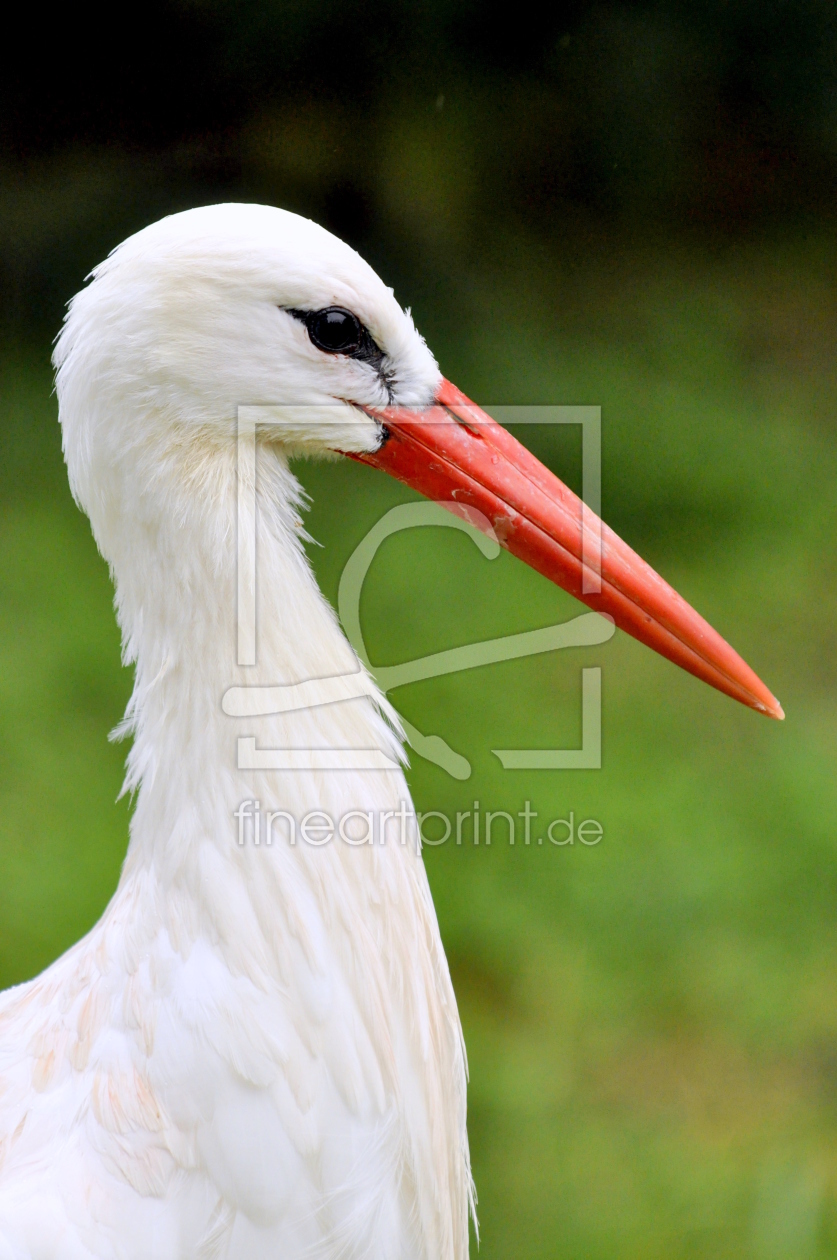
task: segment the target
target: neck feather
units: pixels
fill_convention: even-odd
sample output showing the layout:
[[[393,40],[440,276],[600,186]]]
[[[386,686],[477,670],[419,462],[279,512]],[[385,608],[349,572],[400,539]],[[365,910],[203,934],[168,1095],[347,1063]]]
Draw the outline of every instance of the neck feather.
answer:
[[[179,867],[197,842],[236,848],[239,828],[234,815],[243,800],[260,800],[262,808],[292,812],[297,823],[311,810],[386,809],[408,796],[401,772],[291,772],[241,770],[238,765],[238,738],[255,738],[258,748],[378,748],[397,762],[401,747],[382,711],[392,720],[392,711],[380,695],[255,718],[231,718],[222,711],[222,698],[230,687],[275,686],[358,672],[361,667],[317,585],[302,547],[301,490],[280,447],[264,443],[257,451],[256,665],[237,664],[237,484],[234,452],[221,448],[163,465],[167,474],[150,488],[123,491],[118,520],[125,526],[111,531],[108,548],[117,584],[116,604],[127,660],[136,662],[135,688],[120,732],[134,732],[125,788],[138,793],[127,868],[153,861],[158,876]]]

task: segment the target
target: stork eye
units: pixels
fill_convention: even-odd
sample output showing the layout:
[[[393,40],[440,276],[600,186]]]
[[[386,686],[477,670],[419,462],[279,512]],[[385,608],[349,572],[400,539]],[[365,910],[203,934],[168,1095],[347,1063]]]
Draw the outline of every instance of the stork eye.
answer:
[[[299,308],[282,307],[292,317],[305,325],[311,342],[320,351],[334,355],[344,355],[354,360],[368,365],[378,373],[389,395],[392,391],[386,366],[386,357],[365,326],[350,310],[337,306],[333,306],[310,312]]]
[[[364,344],[365,329],[355,315],[348,310],[335,306],[306,314],[305,322],[310,339],[317,348],[327,353],[352,355],[357,353]]]

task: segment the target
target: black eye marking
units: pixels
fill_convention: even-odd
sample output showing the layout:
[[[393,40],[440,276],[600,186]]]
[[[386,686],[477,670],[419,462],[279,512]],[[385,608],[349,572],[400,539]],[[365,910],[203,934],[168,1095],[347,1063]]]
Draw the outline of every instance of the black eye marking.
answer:
[[[365,326],[349,309],[335,306],[313,311],[307,311],[296,308],[283,308],[292,316],[305,325],[312,344],[322,352],[335,355],[339,354],[367,364],[376,371],[385,389],[390,403],[394,401],[392,365],[385,363],[386,357]]]
[[[334,306],[310,312],[286,307],[288,313],[305,324],[310,340],[315,347],[325,353],[340,354],[368,363],[380,372],[384,355],[371,336],[368,330],[354,314],[345,308]]]

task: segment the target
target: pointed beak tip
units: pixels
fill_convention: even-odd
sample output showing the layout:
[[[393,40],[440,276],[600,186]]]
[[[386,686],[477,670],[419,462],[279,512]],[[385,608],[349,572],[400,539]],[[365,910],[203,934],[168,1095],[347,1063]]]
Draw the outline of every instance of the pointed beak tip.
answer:
[[[757,699],[752,706],[756,711],[773,720],[778,721],[784,721],[786,716],[782,706],[778,700],[770,694],[769,697],[764,699]]]

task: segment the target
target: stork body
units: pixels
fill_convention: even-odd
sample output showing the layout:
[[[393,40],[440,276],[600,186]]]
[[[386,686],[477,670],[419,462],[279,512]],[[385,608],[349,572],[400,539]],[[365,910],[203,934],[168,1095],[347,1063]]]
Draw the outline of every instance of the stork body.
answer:
[[[4,995],[0,1009],[0,1131],[6,1137],[0,1183],[0,1226],[10,1256],[238,1257],[464,1255],[468,1185],[464,1061],[456,1009],[422,863],[410,825],[406,844],[392,825],[385,844],[351,846],[336,836],[323,846],[291,841],[283,820],[240,845],[234,812],[244,800],[257,799],[301,820],[314,810],[339,820],[351,809],[394,814],[410,797],[401,772],[247,773],[234,771],[234,723],[221,712],[219,685],[235,656],[235,575],[222,540],[180,523],[176,554],[162,547],[151,561],[156,590],[146,588],[147,609],[168,608],[173,616],[132,621],[138,659],[132,780],[139,787],[130,848],[117,895],[92,933],[36,981]],[[259,676],[271,683],[349,672],[358,667],[311,579],[290,520],[263,548],[261,598],[273,612],[261,627]],[[397,756],[396,739],[368,699],[258,721],[259,741],[269,747],[384,747]],[[277,451],[262,450],[274,491],[289,492],[293,485]],[[227,487],[206,486],[216,504],[226,496],[234,539],[234,467],[226,469]]]
[[[428,402],[439,379],[434,361],[389,293],[355,254],[312,225],[278,211],[239,207],[205,212],[158,226],[116,254],[74,304],[57,352],[61,420],[72,484],[113,572],[126,657],[137,665],[127,722],[134,733],[127,784],[137,795],[129,850],[117,893],[94,931],[36,980],[0,997],[0,1258],[179,1258],[460,1257],[466,1255],[469,1177],[465,1128],[465,1065],[456,1005],[410,814],[404,844],[391,822],[385,844],[307,843],[281,823],[240,845],[236,809],[250,799],[287,812],[298,823],[313,810],[339,820],[351,810],[393,815],[411,801],[402,771],[247,772],[236,769],[236,737],[255,734],[266,748],[380,748],[398,763],[402,751],[381,694],[243,723],[224,715],[221,698],[230,686],[291,683],[359,671],[360,666],[314,580],[303,551],[298,512],[300,495],[283,442],[260,441],[258,451],[258,665],[236,666],[236,407],[257,400],[297,403],[301,420],[296,449],[321,445],[311,407],[350,388],[370,403],[387,401],[378,374],[352,362],[326,363],[343,377],[322,387],[319,354],[285,306],[376,303],[408,343],[406,399]],[[360,450],[378,445],[377,425],[348,406],[342,447]]]
[[[302,547],[299,489],[287,462],[292,454],[353,454],[477,520],[510,550],[675,662],[758,710],[781,717],[777,701],[726,643],[515,440],[441,378],[434,359],[390,290],[352,250],[309,221],[269,207],[231,205],[186,212],[151,226],[118,248],[73,302],[55,352],[60,416],[71,487],[112,570],[125,660],[135,666],[135,687],[123,727],[134,735],[125,786],[137,795],[127,857],[115,897],[92,932],[36,980],[0,995],[0,1260],[465,1260],[472,1195],[465,1121],[465,1059],[457,1010],[412,819],[397,718],[360,665],[314,581]],[[238,569],[237,414],[246,404],[269,404],[278,423],[260,429],[254,464],[258,573]],[[246,719],[224,712],[229,689],[273,688],[349,674],[364,677],[363,693]],[[359,770],[294,770],[241,769],[240,737],[272,750],[373,749],[386,768]],[[372,820],[372,843],[352,843],[358,832],[327,836],[302,823],[313,816]],[[237,635],[241,599],[256,610],[257,663],[238,664]],[[242,805],[256,801],[281,813],[268,844],[267,821],[242,835]],[[602,530],[597,583],[586,582],[591,519]]]

